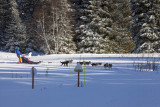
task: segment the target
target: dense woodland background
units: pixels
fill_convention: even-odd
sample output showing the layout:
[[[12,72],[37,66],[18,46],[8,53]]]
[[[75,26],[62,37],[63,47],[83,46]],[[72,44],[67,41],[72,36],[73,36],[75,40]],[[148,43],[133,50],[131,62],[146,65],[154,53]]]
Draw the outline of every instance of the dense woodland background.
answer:
[[[20,47],[20,50],[24,53],[31,52],[41,52],[45,54],[49,54],[56,53],[54,54],[67,53],[65,54],[74,53],[147,53],[160,52],[160,0],[0,0],[0,51],[14,52],[16,47]]]

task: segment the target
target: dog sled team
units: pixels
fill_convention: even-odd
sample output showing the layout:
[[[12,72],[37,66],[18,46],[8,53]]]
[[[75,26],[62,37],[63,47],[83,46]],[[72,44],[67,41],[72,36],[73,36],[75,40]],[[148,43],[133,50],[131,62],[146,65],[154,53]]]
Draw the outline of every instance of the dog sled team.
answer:
[[[32,61],[30,60],[26,57],[20,52],[18,46],[15,51],[15,53],[16,53],[19,60],[18,63],[22,63],[33,64],[37,64],[41,63],[41,61],[37,62]],[[87,66],[91,65],[92,67],[101,66],[102,66],[102,63],[91,63],[91,61],[84,61],[80,62],[76,62],[79,63],[82,65],[86,65]],[[61,62],[60,60],[61,66],[69,66],[67,65],[72,64],[73,60],[65,60],[67,61],[63,61]],[[105,69],[109,68],[110,70],[112,68],[112,64],[106,63],[103,65]],[[30,54],[29,52],[30,55],[27,57],[31,57],[31,52]]]
[[[82,65],[88,66],[91,65],[92,67],[101,66],[103,65],[106,70],[107,68],[110,69],[112,68],[112,64],[108,63],[105,63],[104,65],[101,63],[91,63],[91,61],[84,61],[80,62],[76,62],[79,63]],[[61,66],[69,66],[67,65],[72,64],[73,60],[65,60],[67,61],[63,61],[61,62],[60,60]]]

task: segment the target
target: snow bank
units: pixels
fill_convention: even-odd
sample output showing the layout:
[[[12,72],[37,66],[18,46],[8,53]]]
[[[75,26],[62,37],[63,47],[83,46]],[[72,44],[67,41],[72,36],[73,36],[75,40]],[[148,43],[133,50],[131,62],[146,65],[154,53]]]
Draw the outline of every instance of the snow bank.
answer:
[[[141,72],[135,69],[136,64],[140,62],[146,62],[149,56],[151,61],[154,57],[159,65],[159,59],[158,54],[100,54],[66,54],[54,55],[32,56],[30,60],[37,61],[41,61],[43,62],[37,65],[33,64],[17,64],[18,59],[16,55],[13,53],[0,52],[0,107],[159,107],[160,104],[159,99],[160,95],[159,91],[160,87],[160,78],[159,67],[157,71],[145,71]],[[112,63],[113,65],[112,69],[106,69],[102,66],[93,67],[90,65],[85,67],[85,74],[83,71],[80,76],[80,88],[77,87],[77,73],[73,71],[78,62],[83,60],[92,62]],[[35,76],[35,89],[32,89],[32,77],[30,72],[32,67],[36,67],[37,73]],[[61,66],[60,61],[68,60],[69,59],[73,59],[73,63],[68,66]],[[83,83],[85,79],[85,84]],[[84,66],[81,67],[84,69]]]

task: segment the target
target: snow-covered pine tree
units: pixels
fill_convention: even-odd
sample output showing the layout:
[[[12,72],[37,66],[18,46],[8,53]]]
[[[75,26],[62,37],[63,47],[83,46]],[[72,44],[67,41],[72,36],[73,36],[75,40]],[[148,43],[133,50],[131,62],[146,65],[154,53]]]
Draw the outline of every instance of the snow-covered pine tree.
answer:
[[[9,10],[7,10],[11,13],[9,13],[10,17],[8,18],[9,20],[4,32],[5,32],[5,38],[7,42],[5,48],[6,51],[13,52],[15,51],[15,47],[17,46],[20,47],[21,51],[24,52],[26,47],[26,34],[25,27],[21,20],[19,16],[18,6],[16,1],[14,0],[9,0],[8,5],[9,3]]]
[[[107,11],[107,6],[108,1],[98,0],[82,0],[81,3],[78,4],[80,8],[78,8],[78,10],[80,14],[80,20],[77,26],[76,31],[77,35],[76,37],[78,44],[77,43],[78,51],[78,52],[83,53],[106,53],[106,47],[107,49],[106,42],[108,38],[107,37],[110,33],[111,29],[111,25],[112,21],[108,9]]]
[[[26,24],[28,24],[28,22],[31,22],[33,17],[33,13],[37,5],[40,0],[16,0],[18,5],[19,15],[23,23],[24,23],[26,27],[27,36],[26,38],[27,44],[26,42],[26,47],[25,51],[28,52],[34,51],[39,52],[40,49],[39,46],[36,45],[41,41],[36,41],[32,38],[36,38],[34,34],[34,37],[30,35],[31,34],[27,32],[31,29],[27,28],[29,26],[26,26]]]
[[[78,12],[79,12],[77,16],[79,19],[77,18],[78,22],[75,29],[76,33],[76,39],[78,50],[78,52],[83,53],[126,53],[130,52],[134,44],[132,40],[129,28],[130,24],[130,11],[129,0],[121,0],[117,1],[111,0],[80,0],[78,1],[74,1],[74,4]]]
[[[138,53],[149,52],[147,53],[160,52],[160,47],[159,49],[160,43],[160,20],[159,22],[160,16],[160,1],[158,0],[131,0],[132,16],[132,25],[131,27],[133,36],[135,41],[136,41],[136,45],[133,51],[133,52]]]

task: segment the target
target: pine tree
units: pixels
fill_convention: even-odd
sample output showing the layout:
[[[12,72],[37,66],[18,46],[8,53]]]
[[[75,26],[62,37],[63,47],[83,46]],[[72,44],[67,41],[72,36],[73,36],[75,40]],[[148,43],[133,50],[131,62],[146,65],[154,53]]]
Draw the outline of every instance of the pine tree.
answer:
[[[8,30],[10,29],[12,24],[10,23],[16,23],[18,22],[12,20],[12,16],[17,12],[14,11],[18,11],[18,12],[17,16],[14,17],[17,17],[18,15],[21,25],[24,26],[24,27],[20,28],[22,29],[20,30],[25,33],[25,31],[24,29],[26,29],[25,26],[26,25],[22,25],[27,21],[32,18],[32,14],[34,10],[35,6],[36,8],[36,3],[40,0],[16,0],[16,6],[11,5],[10,1],[11,2],[13,1],[7,0],[0,0],[0,13],[1,11],[0,20],[0,30],[1,28],[0,35],[1,35],[0,40],[1,41],[0,44],[1,50],[8,51],[8,48],[9,50],[9,51],[13,50],[6,47],[6,43],[8,46],[9,44],[8,42],[11,37],[10,35],[12,35],[12,33]],[[23,51],[28,52],[26,51],[33,50],[29,48],[29,50],[28,50],[27,46],[26,48],[23,48]],[[17,27],[19,27],[16,31],[16,32],[14,31],[13,31],[16,36],[17,31],[20,33],[18,30],[20,27],[20,26]],[[26,41],[30,40],[29,37],[26,37]],[[27,45],[31,44],[28,41]],[[33,47],[35,46],[34,44]],[[10,32],[10,34],[8,33]],[[10,47],[9,45],[8,47]],[[14,8],[16,9],[13,9]],[[13,25],[14,27],[14,24]],[[23,31],[22,30],[24,30],[24,31]]]
[[[134,43],[132,39],[131,33],[129,28],[130,28],[131,17],[130,16],[131,12],[129,2],[129,0],[120,0],[116,1],[111,1],[109,6],[109,10],[111,14],[113,22],[112,25],[112,30],[113,28],[112,35],[110,37],[110,41],[112,41],[110,46],[111,52],[118,53],[130,53],[134,45]]]
[[[4,4],[2,0],[0,0],[0,51],[2,49],[2,45],[3,37],[3,32],[2,34],[3,30],[3,18],[4,20],[3,15],[4,15],[3,4]]]
[[[32,36],[34,35],[30,35],[29,30],[30,32],[30,28],[28,28],[27,24],[29,24],[29,22],[32,23],[34,22],[31,22],[33,18],[33,14],[35,10],[35,8],[39,5],[37,4],[41,1],[39,0],[16,0],[18,5],[19,15],[22,21],[22,23],[24,23],[26,27],[27,36],[26,39],[26,48],[25,50],[28,54],[28,52],[32,52],[37,51],[35,52],[40,52],[40,48],[38,47],[41,47],[37,44],[41,43],[41,40],[37,41],[38,40],[34,38],[37,38],[36,35]]]
[[[4,48],[6,44],[8,39],[5,38],[4,31],[5,30],[8,23],[9,15],[9,6],[7,0],[0,0],[0,49],[3,50],[4,50]]]
[[[33,13],[37,5],[40,0],[16,0],[18,5],[19,15],[23,22],[29,20],[33,17]]]
[[[10,52],[14,52],[16,46],[20,47],[22,52],[26,51],[25,50],[26,44],[26,34],[25,27],[21,21],[20,17],[19,16],[18,6],[15,0],[10,0],[9,3],[9,7],[10,5],[9,10],[10,10],[8,23],[6,27],[4,33],[5,31],[5,38],[7,41],[7,45],[6,43],[5,50],[6,50]]]
[[[129,28],[130,24],[130,10],[129,1],[127,0],[114,1],[112,0],[81,0],[74,6],[76,6],[79,13],[78,14],[79,19],[78,23],[76,26],[76,42],[78,42],[77,46],[79,50],[77,50],[81,53],[126,53],[130,52],[134,44],[132,40]]]
[[[111,30],[111,26],[110,28],[112,21],[109,12],[106,6],[108,2],[104,2],[101,0],[93,0],[85,1],[87,0],[82,0],[79,11],[80,13],[80,20],[79,24],[76,29],[77,36],[76,38],[78,42],[78,44],[77,46],[79,50],[77,50],[81,53],[105,53],[106,48],[107,48],[105,44],[108,38],[107,37]]]
[[[160,1],[158,0],[131,0],[132,16],[132,25],[131,27],[133,36],[135,41],[136,41],[136,45],[133,51],[134,52],[138,53],[147,52],[151,53],[154,52],[160,52],[159,46],[160,44],[160,26],[159,22],[160,16]]]

